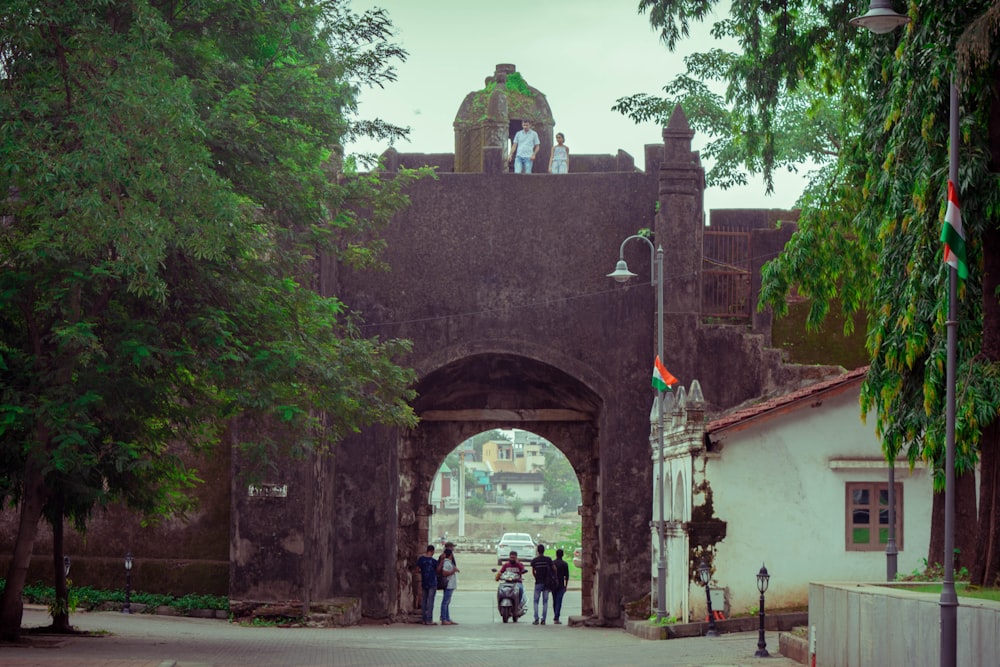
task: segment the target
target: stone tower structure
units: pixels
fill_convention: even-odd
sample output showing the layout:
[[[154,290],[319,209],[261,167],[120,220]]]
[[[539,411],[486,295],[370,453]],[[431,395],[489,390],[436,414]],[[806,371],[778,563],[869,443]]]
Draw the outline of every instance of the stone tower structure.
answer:
[[[527,84],[512,64],[498,64],[493,75],[486,78],[484,89],[471,92],[464,99],[454,120],[455,142],[455,172],[476,173],[495,173],[505,170],[511,140],[520,129],[522,120],[531,120],[541,142],[533,173],[544,173],[547,169],[549,155],[553,141],[554,120],[546,98],[541,92]]]

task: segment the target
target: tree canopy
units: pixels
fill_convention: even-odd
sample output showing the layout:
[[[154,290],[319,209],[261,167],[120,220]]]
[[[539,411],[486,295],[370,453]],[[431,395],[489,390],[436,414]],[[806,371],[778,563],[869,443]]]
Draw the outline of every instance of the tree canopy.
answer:
[[[726,92],[699,106],[698,87],[714,70],[696,67],[702,57],[689,59],[689,67],[701,81],[672,83],[668,90],[684,107],[694,127],[716,128],[736,167],[762,175],[770,188],[770,170],[786,164],[787,146],[797,145],[801,130],[812,131],[831,156],[801,198],[799,228],[782,254],[765,268],[761,301],[781,314],[791,289],[812,300],[811,325],[819,324],[837,297],[846,315],[867,312],[867,347],[872,361],[862,392],[862,415],[873,409],[887,459],[903,451],[912,463],[920,459],[932,463],[940,489],[945,435],[945,373],[948,282],[939,240],[947,190],[949,82],[955,74],[960,90],[960,165],[958,186],[972,272],[959,292],[957,439],[959,473],[983,466],[979,544],[995,544],[1000,518],[989,508],[996,507],[997,408],[1000,404],[997,287],[995,272],[1000,201],[996,133],[999,126],[996,82],[998,3],[985,0],[953,4],[913,0],[901,7],[911,20],[902,30],[878,36],[847,23],[864,8],[857,3],[823,0],[739,0],[714,25],[713,34],[734,41],[736,52],[715,57]],[[691,21],[705,19],[717,4],[712,0],[640,0],[639,6],[670,48],[687,33]],[[989,549],[965,561],[980,566],[980,583],[995,578],[1000,559]],[[823,123],[813,125],[811,113],[801,113],[798,123],[786,111],[806,100],[808,109],[823,111]],[[634,99],[619,103],[623,111],[656,110]],[[798,157],[814,157],[816,152],[799,148]],[[700,108],[712,111],[699,119]]]
[[[377,266],[377,230],[407,201],[402,189],[421,173],[406,172],[388,180],[357,174],[338,148],[353,135],[398,136],[405,131],[377,119],[362,121],[353,117],[360,88],[394,80],[393,62],[406,54],[391,42],[391,25],[380,9],[355,16],[342,0],[175,2],[171,0],[10,0],[0,15],[0,192],[0,329],[0,460],[3,498],[20,503],[20,528],[0,607],[0,636],[19,634],[21,592],[39,518],[72,517],[81,528],[95,506],[120,501],[149,516],[184,511],[198,471],[188,468],[185,451],[215,445],[227,420],[239,418],[266,426],[241,445],[263,465],[274,456],[329,449],[345,435],[371,423],[412,424],[410,372],[393,362],[408,343],[363,337],[348,305],[315,289],[315,261],[322,252],[358,266]]]

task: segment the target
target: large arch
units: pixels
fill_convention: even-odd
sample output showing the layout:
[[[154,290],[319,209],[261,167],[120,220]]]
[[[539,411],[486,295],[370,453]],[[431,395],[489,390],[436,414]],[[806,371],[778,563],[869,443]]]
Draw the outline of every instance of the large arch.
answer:
[[[396,572],[400,591],[396,612],[402,614],[412,611],[418,598],[413,582],[411,558],[428,540],[428,521],[431,510],[426,505],[432,479],[441,461],[460,442],[480,432],[494,428],[519,428],[528,430],[550,441],[565,454],[576,472],[581,489],[584,553],[591,553],[598,538],[594,517],[600,516],[599,474],[600,456],[598,425],[603,402],[599,394],[584,382],[551,364],[508,352],[473,354],[453,361],[427,374],[417,385],[419,397],[413,406],[421,419],[419,427],[402,434],[400,442],[400,514],[415,520],[400,522],[397,539],[399,548]],[[583,594],[583,614],[594,615],[593,595],[595,574],[600,574],[597,565],[586,558]]]

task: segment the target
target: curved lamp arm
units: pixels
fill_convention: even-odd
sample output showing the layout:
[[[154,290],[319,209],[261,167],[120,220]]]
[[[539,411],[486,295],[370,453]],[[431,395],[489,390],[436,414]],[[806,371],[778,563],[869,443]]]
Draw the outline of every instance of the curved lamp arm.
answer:
[[[628,270],[627,264],[624,259],[624,247],[630,240],[637,239],[641,239],[649,245],[651,256],[651,275],[650,284],[653,285],[657,284],[658,277],[652,268],[656,266],[655,261],[655,254],[656,250],[652,242],[648,237],[639,234],[635,234],[624,239],[620,247],[620,253],[618,262],[615,271],[606,275],[620,282],[625,282],[637,275]]]

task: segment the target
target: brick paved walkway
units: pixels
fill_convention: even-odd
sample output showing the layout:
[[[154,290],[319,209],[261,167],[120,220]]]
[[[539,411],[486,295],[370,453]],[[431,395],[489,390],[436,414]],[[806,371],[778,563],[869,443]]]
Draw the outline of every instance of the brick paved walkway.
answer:
[[[452,616],[460,625],[431,627],[417,624],[370,625],[334,629],[245,627],[218,620],[143,615],[126,615],[110,612],[73,614],[70,622],[80,630],[108,632],[102,636],[64,637],[35,637],[21,645],[0,645],[0,665],[7,667],[296,667],[523,667],[548,665],[646,667],[650,665],[720,667],[743,665],[796,666],[795,662],[777,655],[777,633],[767,633],[768,649],[776,658],[754,659],[758,633],[738,633],[720,637],[653,641],[641,640],[619,629],[579,628],[557,625],[534,626],[525,622],[502,624],[493,609],[493,593],[459,590],[452,601]],[[25,610],[24,627],[45,626],[50,620],[44,609],[33,607]],[[567,595],[566,608],[579,610],[579,592],[574,599]]]

